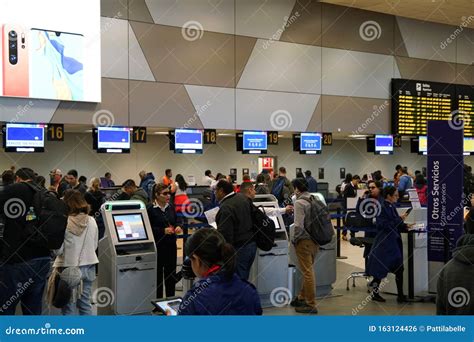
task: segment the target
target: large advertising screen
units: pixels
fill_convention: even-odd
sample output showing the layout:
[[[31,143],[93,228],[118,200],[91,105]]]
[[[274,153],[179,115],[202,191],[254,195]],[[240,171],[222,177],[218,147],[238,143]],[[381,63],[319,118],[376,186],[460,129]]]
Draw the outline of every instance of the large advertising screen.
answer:
[[[100,0],[87,0],[75,3],[61,0],[1,0],[0,5],[0,96],[72,101],[101,102],[100,11]]]

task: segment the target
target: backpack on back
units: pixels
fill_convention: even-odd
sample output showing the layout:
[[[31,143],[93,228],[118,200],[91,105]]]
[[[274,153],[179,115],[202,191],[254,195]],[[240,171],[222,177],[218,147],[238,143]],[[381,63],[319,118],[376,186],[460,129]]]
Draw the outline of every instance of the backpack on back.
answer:
[[[313,196],[309,198],[304,197],[300,197],[310,203],[311,207],[311,224],[310,231],[307,231],[313,241],[314,242],[321,246],[331,242],[334,235],[334,228],[332,224],[329,211],[326,205],[322,202],[317,199]]]
[[[279,177],[275,182],[273,185],[271,192],[277,199],[279,203],[283,202],[284,198],[283,195],[283,191],[285,183],[285,178],[283,177]]]
[[[67,206],[55,193],[39,187],[35,184],[27,182],[26,184],[34,191],[33,201],[32,205],[35,211],[36,219],[27,222],[26,229],[30,243],[40,247],[52,250],[59,249],[63,244],[68,217],[68,210]]]
[[[274,244],[275,239],[276,231],[275,223],[262,211],[264,207],[257,207],[251,203],[251,208],[253,228],[255,234],[255,239],[258,248],[264,251],[270,251],[274,247],[275,243]]]

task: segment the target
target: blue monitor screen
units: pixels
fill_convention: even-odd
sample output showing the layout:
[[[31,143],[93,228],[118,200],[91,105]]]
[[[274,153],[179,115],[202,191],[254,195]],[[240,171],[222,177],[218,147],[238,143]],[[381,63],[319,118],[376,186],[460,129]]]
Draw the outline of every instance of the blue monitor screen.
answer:
[[[244,131],[243,134],[243,151],[258,150],[267,150],[267,134],[266,132]]]
[[[375,153],[388,154],[392,152],[393,152],[393,136],[391,135],[376,135],[375,138]]]
[[[203,147],[203,130],[192,130],[176,129],[175,132],[175,151],[179,153],[187,153],[185,152],[194,153],[202,151]]]
[[[300,150],[303,151],[317,151],[321,150],[321,145],[322,137],[321,133],[301,133],[300,146]]]
[[[130,149],[130,129],[126,127],[98,127],[98,136],[97,145],[98,149]]]
[[[5,147],[8,148],[24,147],[27,148],[44,148],[44,131],[45,125],[39,124],[6,124],[6,132]]]

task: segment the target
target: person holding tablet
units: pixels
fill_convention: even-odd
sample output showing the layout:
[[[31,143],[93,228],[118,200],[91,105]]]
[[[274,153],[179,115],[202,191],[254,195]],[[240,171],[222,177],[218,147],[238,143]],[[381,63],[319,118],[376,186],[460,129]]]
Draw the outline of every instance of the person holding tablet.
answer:
[[[216,229],[205,228],[197,231],[186,242],[185,250],[191,261],[192,270],[196,276],[200,278],[186,294],[181,303],[178,310],[178,315],[263,315],[259,297],[256,288],[250,283],[236,275],[235,271],[236,267],[235,251],[231,244],[227,243],[224,238]]]

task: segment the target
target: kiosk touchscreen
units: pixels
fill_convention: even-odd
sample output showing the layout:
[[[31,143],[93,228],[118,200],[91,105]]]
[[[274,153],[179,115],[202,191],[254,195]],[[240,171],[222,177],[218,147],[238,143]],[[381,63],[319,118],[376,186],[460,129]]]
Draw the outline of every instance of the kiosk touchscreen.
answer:
[[[107,305],[102,305],[97,309],[100,315],[124,315],[148,313],[151,311],[150,303],[156,296],[156,248],[145,205],[140,201],[115,201],[102,204],[101,211],[105,227],[105,236],[99,243],[99,257],[100,267],[99,288],[109,288],[113,294],[113,301]]]
[[[148,235],[146,231],[145,225],[142,214],[127,214],[125,215],[119,214],[112,215],[115,228],[119,242],[137,241],[144,240],[148,240]]]

